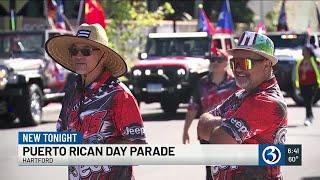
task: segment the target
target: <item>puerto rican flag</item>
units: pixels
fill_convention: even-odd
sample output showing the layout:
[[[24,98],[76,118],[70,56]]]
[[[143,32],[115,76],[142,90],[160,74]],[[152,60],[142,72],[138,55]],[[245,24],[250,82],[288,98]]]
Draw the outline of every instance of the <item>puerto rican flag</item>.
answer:
[[[230,7],[229,0],[225,0],[223,3],[218,19],[216,31],[218,33],[223,33],[232,34],[233,32],[233,27],[234,27],[232,18],[231,13]]]
[[[56,20],[55,24],[57,29],[66,29],[66,26],[64,21],[64,17],[63,13],[64,15],[63,4],[63,0],[57,0],[56,2],[57,6],[56,15]]]
[[[203,6],[201,3],[199,6],[198,14],[199,12],[198,23],[198,31],[204,32],[208,32],[208,34],[213,35],[215,31],[214,25],[211,23],[206,14],[203,8]]]

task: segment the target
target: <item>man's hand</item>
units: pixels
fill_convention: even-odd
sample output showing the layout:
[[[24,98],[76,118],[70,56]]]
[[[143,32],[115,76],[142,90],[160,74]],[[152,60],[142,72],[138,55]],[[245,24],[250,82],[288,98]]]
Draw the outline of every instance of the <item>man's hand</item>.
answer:
[[[184,144],[188,143],[189,145],[190,141],[188,131],[185,130],[183,133],[183,144]]]
[[[197,130],[198,138],[201,139],[208,141],[209,141],[211,134],[212,130],[217,127],[221,125],[221,118],[219,117],[212,116],[211,114],[207,113],[206,113],[201,116],[199,121],[198,123]]]
[[[189,136],[188,131],[192,123],[192,122],[196,116],[198,112],[196,111],[198,110],[191,109],[190,111],[189,109],[186,115],[186,119],[184,124],[183,133],[183,144],[190,143],[190,139]]]

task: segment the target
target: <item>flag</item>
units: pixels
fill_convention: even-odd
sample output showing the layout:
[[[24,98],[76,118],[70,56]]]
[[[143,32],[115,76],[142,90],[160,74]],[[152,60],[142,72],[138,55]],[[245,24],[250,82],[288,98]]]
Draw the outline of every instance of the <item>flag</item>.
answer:
[[[278,20],[277,31],[288,31],[289,29],[288,30],[287,20],[285,8],[285,1],[287,0],[283,0],[280,12],[279,18]]]
[[[55,0],[47,0],[47,4],[46,8],[47,12],[47,19],[49,24],[51,28],[52,29],[56,29],[55,21],[56,17],[56,12],[57,4]]]
[[[257,24],[256,31],[256,32],[262,34],[266,33],[266,29],[265,24],[261,21]]]
[[[66,26],[66,22],[65,24],[66,17],[64,16],[64,12],[63,1],[61,0],[47,0],[47,18],[48,22],[52,29],[67,29]],[[72,29],[71,25],[68,25],[68,29],[71,30],[73,30]]]
[[[56,19],[55,24],[57,29],[66,29],[66,27],[64,19],[64,15],[63,4],[62,0],[57,0],[56,3],[57,4],[56,9]]]
[[[233,32],[233,21],[232,19],[230,7],[229,0],[225,0],[223,3],[221,10],[219,14],[217,25],[216,32],[221,33],[225,33],[232,34]]]
[[[90,24],[99,23],[102,27],[106,28],[107,26],[105,19],[105,16],[104,11],[102,6],[98,0],[86,0],[85,3],[85,18],[84,16],[85,23]]]
[[[213,35],[215,31],[214,25],[211,23],[206,14],[203,8],[203,6],[201,3],[198,8],[198,15],[199,13],[198,20],[198,31],[207,32],[209,33],[207,34]]]
[[[320,13],[316,2],[315,6],[316,4],[316,10],[318,25],[318,30],[320,30]]]

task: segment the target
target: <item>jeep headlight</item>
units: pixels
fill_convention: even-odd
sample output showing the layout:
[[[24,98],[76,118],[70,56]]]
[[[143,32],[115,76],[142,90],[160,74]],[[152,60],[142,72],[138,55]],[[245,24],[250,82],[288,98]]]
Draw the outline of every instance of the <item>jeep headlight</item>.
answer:
[[[151,74],[151,70],[150,69],[146,69],[145,71],[145,75],[149,76]]]
[[[4,89],[8,81],[7,78],[8,74],[8,70],[4,67],[0,67],[0,88],[1,90]]]
[[[133,75],[136,76],[141,76],[142,75],[142,71],[138,69],[136,69],[133,71]]]
[[[164,73],[163,69],[158,69],[157,71],[158,75],[163,75]]]
[[[180,75],[185,75],[186,73],[185,69],[181,68],[177,70],[177,74]]]
[[[0,78],[5,78],[7,76],[8,72],[5,68],[1,67],[0,68]]]

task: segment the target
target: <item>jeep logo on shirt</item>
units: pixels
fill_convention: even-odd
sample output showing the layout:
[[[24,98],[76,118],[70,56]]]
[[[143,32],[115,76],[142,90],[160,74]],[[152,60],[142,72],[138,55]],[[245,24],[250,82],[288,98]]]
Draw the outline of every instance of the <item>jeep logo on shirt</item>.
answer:
[[[236,127],[237,131],[241,133],[246,134],[249,132],[247,127],[243,121],[232,118],[231,121],[232,124]]]
[[[133,125],[125,127],[123,132],[122,135],[125,136],[129,136],[127,137],[135,139],[138,138],[143,138],[145,137],[144,128],[142,126],[136,125]]]

